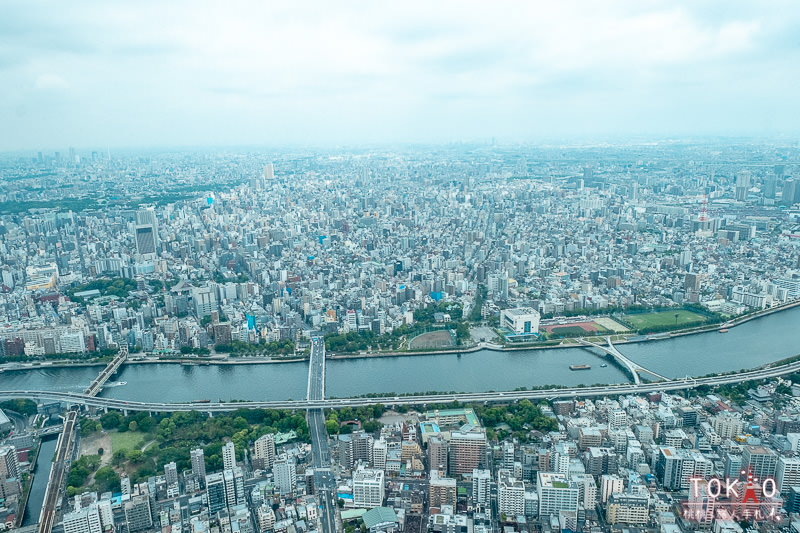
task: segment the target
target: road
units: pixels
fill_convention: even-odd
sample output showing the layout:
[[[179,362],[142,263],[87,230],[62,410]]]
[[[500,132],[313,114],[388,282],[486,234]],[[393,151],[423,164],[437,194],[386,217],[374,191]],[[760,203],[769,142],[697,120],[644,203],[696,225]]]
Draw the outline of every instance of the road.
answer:
[[[61,489],[69,469],[69,462],[72,456],[76,431],[77,411],[69,411],[66,416],[62,433],[60,437],[53,462],[44,500],[39,519],[39,533],[51,533],[57,514],[61,497]]]
[[[320,521],[323,533],[336,533],[336,499],[335,495],[336,483],[335,477],[330,467],[330,454],[323,408],[308,408],[307,417],[312,444],[312,462],[315,473],[314,477],[315,491],[320,501]],[[312,343],[309,371],[307,398],[308,402],[315,402],[324,401],[325,379],[325,353],[324,340],[320,338],[313,338]]]
[[[767,379],[800,371],[800,360],[792,363],[730,374],[699,378],[684,378],[637,385],[633,384],[623,384],[581,387],[542,389],[523,391],[485,392],[384,397],[292,400],[280,401],[212,402],[208,403],[186,402],[168,403],[128,401],[101,397],[92,397],[84,394],[59,391],[25,390],[10,390],[0,391],[0,400],[22,398],[64,402],[68,404],[116,409],[124,411],[174,412],[178,411],[225,412],[241,409],[292,409],[315,410],[373,405],[401,405],[455,402],[507,402],[524,399],[545,399],[604,396],[626,394],[639,394],[689,389],[704,385],[710,386],[734,383],[750,380]],[[324,382],[316,386],[322,391]]]

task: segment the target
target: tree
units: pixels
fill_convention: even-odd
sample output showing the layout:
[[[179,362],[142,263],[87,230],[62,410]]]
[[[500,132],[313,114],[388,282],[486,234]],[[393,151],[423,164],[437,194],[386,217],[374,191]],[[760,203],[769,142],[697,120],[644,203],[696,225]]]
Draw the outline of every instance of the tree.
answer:
[[[98,448],[97,453],[100,457],[101,456],[104,454],[104,449],[102,448]]]
[[[114,411],[110,411],[102,416],[100,419],[100,422],[103,428],[107,430],[111,429],[118,428],[122,422],[123,418],[121,413]]]
[[[342,498],[339,498],[337,502],[337,504],[340,509],[344,508],[345,502]]]
[[[131,432],[136,432],[138,429],[138,425],[136,421],[134,420],[135,421],[131,421],[128,426],[128,430]]]
[[[338,423],[337,421],[332,419],[328,419],[327,421],[326,419],[326,429],[328,434],[331,435],[338,433],[339,429]]]

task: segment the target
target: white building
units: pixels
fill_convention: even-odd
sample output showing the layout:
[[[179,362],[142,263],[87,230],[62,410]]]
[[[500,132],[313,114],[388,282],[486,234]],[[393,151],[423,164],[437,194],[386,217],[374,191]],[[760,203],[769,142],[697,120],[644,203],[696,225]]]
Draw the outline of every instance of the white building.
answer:
[[[276,487],[282,495],[291,494],[296,487],[296,467],[294,461],[284,455],[273,463],[273,474]]]
[[[479,469],[473,469],[472,476],[472,491],[474,504],[488,505],[490,501],[491,489],[491,474],[489,470]]]
[[[525,488],[523,482],[513,477],[512,472],[506,469],[500,469],[498,472],[498,512],[512,517],[525,514]]]
[[[385,493],[384,482],[384,471],[376,469],[359,468],[353,475],[353,505],[357,508],[372,508],[381,506],[383,502]]]
[[[262,469],[271,469],[275,460],[275,447],[274,436],[271,434],[265,434],[257,439],[254,444],[254,453],[253,457],[254,461],[254,467]]]
[[[223,465],[223,469],[233,469],[236,465],[235,446],[233,442],[229,442],[224,445],[222,449]]]
[[[525,334],[538,333],[541,316],[539,312],[531,308],[525,307],[517,308],[506,309],[501,311],[500,323],[502,327],[506,327],[516,334]]]
[[[568,481],[565,475],[556,473],[538,472],[538,480],[537,491],[539,499],[539,517],[542,518],[548,516],[556,515],[561,511],[577,511],[579,499],[579,489],[576,483]]]
[[[776,480],[779,490],[782,494],[786,494],[791,487],[800,485],[800,458],[794,457],[785,457],[781,456],[778,461],[776,473]]]

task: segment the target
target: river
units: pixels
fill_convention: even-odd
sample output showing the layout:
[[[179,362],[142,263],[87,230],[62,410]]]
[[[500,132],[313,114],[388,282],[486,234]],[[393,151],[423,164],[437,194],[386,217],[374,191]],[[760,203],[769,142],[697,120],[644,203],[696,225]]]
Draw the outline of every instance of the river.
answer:
[[[51,467],[57,444],[58,438],[55,436],[42,441],[35,468],[35,474],[31,491],[26,507],[24,518],[22,525],[27,526],[35,524],[38,522],[46,491]]]
[[[629,377],[614,365],[599,366],[605,360],[583,348],[566,348],[502,352],[483,350],[458,356],[454,354],[403,356],[328,360],[326,364],[326,396],[354,396],[370,393],[407,393],[433,391],[468,392],[511,389],[552,384],[567,385],[627,382]],[[669,377],[680,377],[751,368],[799,354],[800,306],[752,320],[721,334],[715,331],[663,340],[618,344],[619,350],[638,364]],[[103,396],[135,401],[248,400],[280,400],[305,398],[307,383],[307,362],[254,365],[224,365],[190,366],[171,363],[126,365],[112,381],[126,381],[126,385],[106,387],[102,392]],[[43,368],[0,373],[0,389],[33,390],[40,389],[81,391],[86,388],[99,371],[99,367]],[[574,364],[590,364],[591,370],[571,371],[568,367]]]

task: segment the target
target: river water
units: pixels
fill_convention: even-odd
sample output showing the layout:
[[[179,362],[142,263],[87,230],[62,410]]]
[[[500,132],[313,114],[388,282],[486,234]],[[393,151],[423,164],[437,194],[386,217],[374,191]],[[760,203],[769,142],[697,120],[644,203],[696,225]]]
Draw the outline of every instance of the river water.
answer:
[[[372,393],[407,393],[433,391],[467,392],[511,389],[552,384],[569,385],[628,382],[629,378],[612,363],[603,369],[601,356],[581,348],[499,352],[484,350],[472,353],[439,355],[383,357],[326,361],[326,396],[346,397]],[[617,345],[620,351],[638,364],[668,377],[681,377],[750,368],[800,354],[800,306],[730,328],[728,333],[712,332],[667,339]],[[126,385],[106,387],[102,392],[103,396],[135,401],[250,400],[280,400],[305,398],[308,367],[306,362],[251,365],[226,365],[188,366],[171,363],[126,365],[112,381],[126,381]],[[0,389],[33,390],[42,389],[80,391],[86,388],[99,371],[99,367],[41,368],[0,373]],[[590,364],[591,370],[571,371],[568,367],[574,364]]]
[[[42,441],[35,469],[35,474],[22,525],[25,526],[36,524],[39,518],[45,495],[53,459],[57,444],[58,438],[55,436]]]

